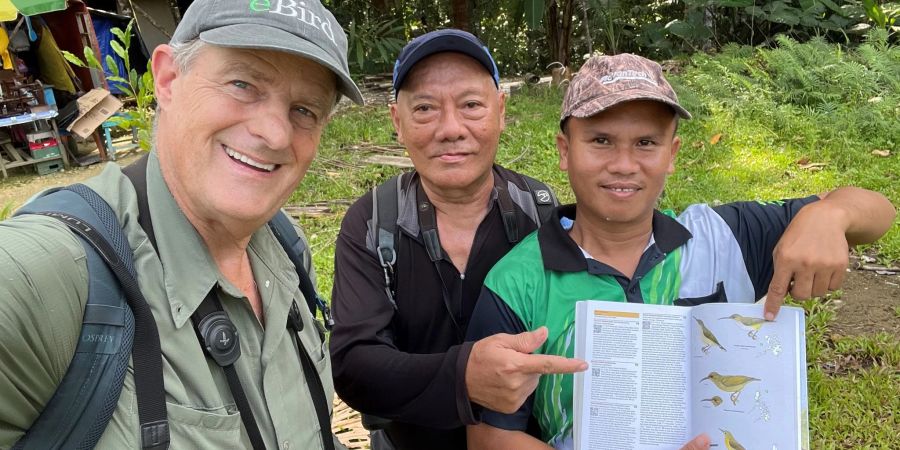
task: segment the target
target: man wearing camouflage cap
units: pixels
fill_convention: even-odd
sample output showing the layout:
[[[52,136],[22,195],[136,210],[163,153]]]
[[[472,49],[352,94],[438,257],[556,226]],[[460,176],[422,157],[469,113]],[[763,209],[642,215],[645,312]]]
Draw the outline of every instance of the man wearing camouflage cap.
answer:
[[[766,318],[772,320],[789,289],[795,299],[821,295],[840,286],[848,258],[848,246],[873,241],[887,231],[895,215],[892,205],[880,194],[856,188],[841,188],[822,195],[776,201],[731,203],[713,207],[703,204],[691,205],[680,215],[655,209],[668,175],[672,173],[681,142],[676,133],[678,120],[692,117],[681,105],[658,64],[633,54],[589,58],[573,79],[563,103],[557,144],[561,169],[567,171],[577,204],[560,206],[551,220],[524,240],[495,265],[488,275],[468,331],[468,340],[499,333],[516,333],[545,325],[551,332],[541,353],[573,357],[574,305],[581,300],[604,300],[642,303],[692,305],[708,302],[753,302],[768,294]],[[573,378],[549,375],[542,377],[535,394],[516,414],[483,413],[482,423],[467,428],[470,449],[573,448]],[[701,434],[683,448],[702,449],[709,447],[709,437]],[[525,433],[531,415],[540,425],[540,439]]]
[[[146,423],[140,395],[135,394],[137,372],[130,363],[119,398],[97,444],[98,448],[239,448],[300,449],[335,448],[328,422],[333,391],[329,357],[298,285],[298,269],[266,225],[297,187],[314,157],[323,130],[341,94],[360,104],[361,95],[348,73],[346,36],[334,18],[317,0],[298,2],[261,2],[253,0],[196,0],[187,10],[170,43],[156,48],[151,59],[158,105],[153,149],[134,179],[112,164],[86,184],[112,207],[133,252],[140,290],[146,299],[158,330],[164,387],[164,422]],[[27,432],[54,393],[74,353],[89,289],[84,247],[60,221],[31,214],[0,223],[0,269],[5,277],[0,289],[0,447],[8,448]],[[200,306],[210,300],[231,321],[235,334],[214,337],[225,346],[239,335],[240,358],[231,364],[235,377],[207,357],[192,321]],[[132,180],[146,177],[143,196],[136,194]],[[312,272],[309,252],[305,252],[304,270]],[[244,392],[235,395],[234,377]]]

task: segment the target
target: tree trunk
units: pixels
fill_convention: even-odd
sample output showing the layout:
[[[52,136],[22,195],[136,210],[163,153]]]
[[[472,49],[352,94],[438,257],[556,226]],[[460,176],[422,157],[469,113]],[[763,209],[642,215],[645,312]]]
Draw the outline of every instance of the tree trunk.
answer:
[[[569,68],[571,61],[571,50],[570,46],[572,29],[572,21],[574,12],[575,0],[552,0],[549,5],[546,12],[546,23],[547,39],[550,50],[550,55],[553,62],[558,62]]]
[[[372,7],[376,13],[377,17],[385,17],[388,12],[388,5],[387,0],[372,0]]]
[[[130,16],[128,17],[133,17],[133,13],[130,4],[129,0],[116,0],[117,9],[117,13],[121,15]]]
[[[472,32],[470,1],[468,0],[452,0],[450,3],[450,11],[451,27],[467,31]]]
[[[177,0],[169,0],[168,3],[169,8],[176,26],[180,23],[181,17],[181,13],[178,4]]]
[[[585,37],[588,48],[588,54],[593,55],[593,42],[591,34],[591,27],[589,15],[589,9],[588,0],[581,0],[581,4],[583,13],[583,24]]]

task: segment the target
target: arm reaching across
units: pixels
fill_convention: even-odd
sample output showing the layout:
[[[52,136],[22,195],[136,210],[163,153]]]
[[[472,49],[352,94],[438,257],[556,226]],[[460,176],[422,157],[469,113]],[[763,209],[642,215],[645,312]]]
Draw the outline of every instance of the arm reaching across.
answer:
[[[882,236],[889,228],[897,212],[886,197],[878,193],[854,187],[845,187],[823,194],[821,200],[807,205],[800,210],[788,226],[775,248],[773,253],[774,273],[768,290],[766,304],[766,318],[773,321],[787,293],[799,299],[823,295],[829,291],[839,288],[843,281],[848,261],[848,246],[872,242]]]

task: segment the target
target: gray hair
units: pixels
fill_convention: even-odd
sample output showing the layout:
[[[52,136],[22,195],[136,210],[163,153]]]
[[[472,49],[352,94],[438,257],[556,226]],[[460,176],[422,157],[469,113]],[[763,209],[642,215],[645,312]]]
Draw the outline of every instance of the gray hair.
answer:
[[[169,44],[173,50],[173,58],[179,69],[183,73],[187,72],[198,55],[203,49],[209,45],[198,38],[196,38],[185,42]]]
[[[185,42],[169,44],[173,51],[173,59],[181,73],[186,73],[191,67],[196,58],[202,50],[210,45],[197,38]],[[157,102],[155,113],[153,118],[151,131],[150,135],[151,139],[151,147],[156,148],[156,134],[160,109],[159,105]]]

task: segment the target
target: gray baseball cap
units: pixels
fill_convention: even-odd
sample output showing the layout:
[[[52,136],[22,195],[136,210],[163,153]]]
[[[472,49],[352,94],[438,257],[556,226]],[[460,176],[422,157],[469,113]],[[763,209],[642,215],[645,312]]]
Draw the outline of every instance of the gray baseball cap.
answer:
[[[690,119],[692,115],[679,104],[676,93],[665,78],[660,64],[637,55],[624,53],[612,56],[594,56],[584,63],[572,80],[566,92],[561,109],[560,123],[561,127],[568,117],[576,117],[583,118],[592,116],[621,103],[637,100],[653,100],[669,105],[681,118]]]
[[[358,104],[363,104],[362,94],[350,76],[347,59],[347,39],[345,33],[332,14],[317,0],[195,0],[186,11],[170,40],[170,44],[183,43],[197,38],[209,44],[225,47],[274,50],[292,53],[319,63],[338,75],[338,91]]]

